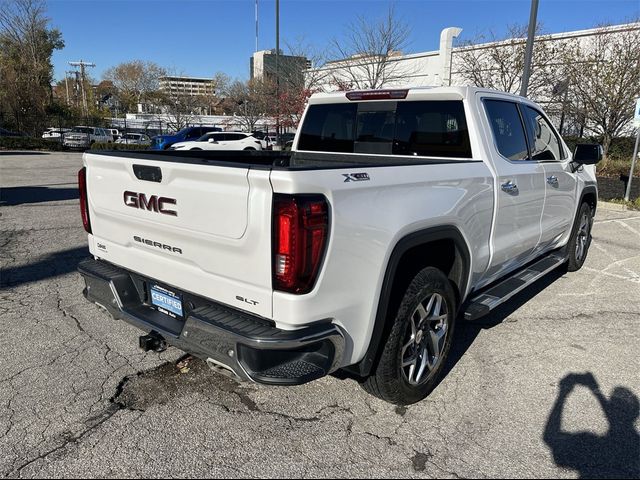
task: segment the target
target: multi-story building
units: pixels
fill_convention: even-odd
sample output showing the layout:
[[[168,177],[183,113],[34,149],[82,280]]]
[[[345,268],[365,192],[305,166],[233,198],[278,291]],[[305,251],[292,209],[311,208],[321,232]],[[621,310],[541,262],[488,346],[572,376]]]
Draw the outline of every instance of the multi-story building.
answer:
[[[299,56],[283,55],[281,50],[278,60],[278,74],[281,85],[291,84],[294,85],[302,85],[304,81],[304,71],[311,67],[311,63],[305,56]],[[276,81],[276,49],[255,52],[250,59],[250,78],[252,79]]]
[[[214,96],[216,92],[214,80],[211,78],[206,78],[179,76],[165,76],[160,79],[160,90],[166,93],[176,95],[201,96]]]

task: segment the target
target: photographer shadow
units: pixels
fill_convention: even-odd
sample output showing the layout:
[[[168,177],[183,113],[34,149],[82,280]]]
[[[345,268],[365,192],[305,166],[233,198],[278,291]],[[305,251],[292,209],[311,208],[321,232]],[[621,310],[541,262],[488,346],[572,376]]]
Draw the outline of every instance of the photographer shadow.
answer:
[[[640,413],[640,401],[629,389],[617,386],[607,400],[591,372],[584,374],[569,374],[559,382],[560,391],[549,417],[543,436],[545,442],[551,450],[555,462],[559,467],[576,470],[582,478],[638,478],[640,474],[640,436],[634,424]],[[577,385],[582,385],[589,389],[599,403],[609,423],[608,432],[604,435],[598,435],[588,431],[570,432],[562,430],[562,417],[567,397]]]

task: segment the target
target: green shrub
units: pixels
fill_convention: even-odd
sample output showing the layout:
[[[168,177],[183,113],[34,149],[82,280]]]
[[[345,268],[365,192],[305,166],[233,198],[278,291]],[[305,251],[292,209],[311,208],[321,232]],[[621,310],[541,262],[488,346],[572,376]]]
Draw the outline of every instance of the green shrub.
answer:
[[[600,176],[619,177],[621,175],[629,175],[631,164],[631,159],[616,159],[611,157],[607,157],[597,164],[596,170],[599,177]],[[634,170],[634,177],[640,177],[640,162],[636,162],[636,166]]]
[[[67,150],[59,142],[31,137],[0,137],[0,150],[39,150],[60,151]]]
[[[604,176],[617,177],[622,174],[627,175],[629,174],[635,141],[635,137],[618,137],[613,140],[606,158],[599,162],[596,169],[599,176]],[[580,138],[578,137],[562,137],[572,153],[576,145],[582,143],[601,143],[601,139],[597,137]],[[640,176],[640,162],[637,162],[633,177]]]
[[[93,150],[145,150],[150,147],[144,145],[126,144],[108,143],[100,142],[96,142],[91,145],[90,149]]]

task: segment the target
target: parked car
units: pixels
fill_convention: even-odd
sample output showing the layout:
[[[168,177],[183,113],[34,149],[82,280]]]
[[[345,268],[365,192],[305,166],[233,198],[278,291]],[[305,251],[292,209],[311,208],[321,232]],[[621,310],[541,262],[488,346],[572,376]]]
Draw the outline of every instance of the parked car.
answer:
[[[0,137],[22,137],[26,135],[22,134],[24,133],[11,131],[0,127]]]
[[[262,142],[248,133],[238,132],[211,132],[206,134],[194,141],[175,143],[169,148],[172,150],[263,150]]]
[[[211,132],[215,132],[223,130],[219,127],[209,126],[201,126],[197,127],[187,127],[172,135],[159,135],[152,138],[151,150],[166,150],[174,144],[180,142],[191,141],[196,140],[206,133]]]
[[[118,129],[112,128],[108,129],[107,129],[113,138],[113,140],[114,142],[120,138],[121,138],[121,135]]]
[[[143,350],[163,351],[169,343],[206,361],[212,368],[239,379],[274,385],[300,385],[341,369],[358,378],[368,392],[388,402],[407,405],[421,400],[440,382],[451,347],[457,319],[475,321],[554,269],[579,270],[587,257],[598,196],[594,165],[603,157],[599,145],[578,145],[572,154],[541,108],[527,98],[475,87],[440,87],[317,94],[310,98],[291,152],[182,152],[85,155],[79,175],[81,212],[93,257],[80,263],[87,299],[146,332],[138,339]],[[531,358],[532,369],[545,358]],[[515,346],[503,344],[506,353]]]
[[[110,132],[106,129],[97,127],[81,126],[75,126],[71,131],[64,134],[63,139],[63,146],[74,149],[88,149],[94,142],[104,143],[113,142],[113,138]]]
[[[62,142],[64,134],[71,131],[71,128],[60,128],[50,127],[43,133],[42,138],[46,140],[56,141],[58,142]]]
[[[134,133],[127,133],[114,142],[117,144],[142,145],[151,145],[151,140],[146,134]]]

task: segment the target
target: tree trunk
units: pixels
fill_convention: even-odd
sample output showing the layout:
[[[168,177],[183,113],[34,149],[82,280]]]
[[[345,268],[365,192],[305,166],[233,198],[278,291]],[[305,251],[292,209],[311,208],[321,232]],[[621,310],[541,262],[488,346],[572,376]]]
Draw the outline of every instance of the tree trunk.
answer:
[[[602,138],[603,155],[606,159],[612,140],[612,135],[608,133],[605,133]]]

